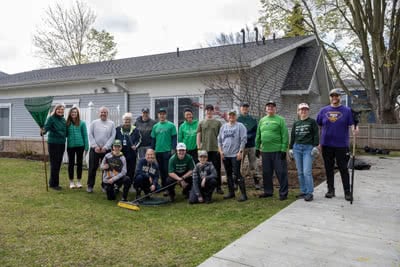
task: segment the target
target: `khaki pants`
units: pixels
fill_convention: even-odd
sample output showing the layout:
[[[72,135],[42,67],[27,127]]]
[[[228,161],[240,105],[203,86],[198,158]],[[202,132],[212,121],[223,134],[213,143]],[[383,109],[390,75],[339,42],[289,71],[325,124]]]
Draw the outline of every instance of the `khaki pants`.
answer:
[[[244,168],[244,162],[247,156],[247,158],[249,163],[248,166],[249,173],[248,173],[251,178],[255,178],[257,173],[257,159],[255,153],[255,147],[250,147],[252,148],[245,148],[243,152],[242,162],[241,167],[241,172],[243,177],[246,177],[247,175],[244,171],[243,166]]]

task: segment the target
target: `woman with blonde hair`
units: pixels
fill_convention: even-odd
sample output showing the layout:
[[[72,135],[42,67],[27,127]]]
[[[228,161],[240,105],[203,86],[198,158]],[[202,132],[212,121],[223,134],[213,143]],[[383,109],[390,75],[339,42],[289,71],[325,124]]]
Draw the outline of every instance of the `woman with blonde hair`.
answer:
[[[88,137],[86,123],[80,119],[80,112],[78,107],[74,107],[70,109],[66,122],[67,130],[67,142],[68,164],[68,172],[70,183],[70,188],[82,188],[81,180],[82,176],[83,155],[85,150],[87,152],[89,148]],[[75,157],[76,155],[77,175],[77,182],[75,186],[74,179],[74,173]]]
[[[64,104],[57,104],[54,108],[50,116],[48,117],[44,126],[41,130],[41,135],[48,133],[48,149],[50,165],[50,174],[49,187],[54,190],[62,190],[61,186],[59,186],[59,174],[65,149],[66,133],[66,121],[64,117]]]

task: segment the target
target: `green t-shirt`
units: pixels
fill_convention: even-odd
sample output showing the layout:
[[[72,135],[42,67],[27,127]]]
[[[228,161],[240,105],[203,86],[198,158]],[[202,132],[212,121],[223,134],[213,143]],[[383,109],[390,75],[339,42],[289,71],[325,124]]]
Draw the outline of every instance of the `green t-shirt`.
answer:
[[[285,120],[284,118],[278,115],[271,116],[266,116],[262,118],[259,122],[256,135],[256,149],[260,149],[263,152],[280,152],[278,151],[286,152],[288,145],[288,131]]]
[[[179,175],[182,175],[189,171],[194,169],[194,162],[191,156],[187,154],[185,156],[181,161],[175,153],[169,160],[168,168],[168,172],[171,173],[175,173]]]
[[[218,144],[217,139],[222,123],[219,121],[215,119],[206,119],[202,121],[199,124],[197,131],[199,133],[201,133],[201,142],[202,146],[201,148],[202,150],[211,151],[218,151]]]
[[[178,133],[178,142],[183,142],[186,146],[188,151],[189,150],[193,150],[197,149],[196,138],[197,134],[198,120],[194,120],[190,123],[186,121],[180,125]]]
[[[319,131],[318,126],[315,120],[311,118],[308,118],[304,120],[298,120],[294,122],[291,133],[291,139],[290,143],[289,148],[292,149],[294,144],[306,144],[316,146],[318,146],[319,142]]]
[[[167,121],[163,122],[159,122],[154,125],[152,129],[151,136],[155,141],[155,152],[166,152],[171,151],[172,147],[172,136],[176,136],[177,134],[175,125],[171,122]]]

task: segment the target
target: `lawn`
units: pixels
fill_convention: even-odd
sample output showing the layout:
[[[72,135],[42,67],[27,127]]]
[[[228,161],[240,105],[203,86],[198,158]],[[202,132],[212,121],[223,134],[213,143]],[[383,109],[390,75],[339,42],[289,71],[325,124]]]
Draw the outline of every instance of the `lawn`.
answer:
[[[223,200],[221,195],[216,195],[214,203],[206,205],[188,205],[178,193],[177,203],[154,207],[141,207],[141,211],[132,211],[117,207],[116,201],[107,201],[99,186],[99,177],[93,194],[86,193],[85,189],[75,190],[66,189],[67,181],[66,169],[63,165],[60,184],[64,187],[61,192],[52,191],[46,192],[42,162],[17,159],[0,158],[1,173],[0,178],[0,201],[2,205],[0,212],[0,266],[196,266],[218,251],[282,209],[294,201],[294,192],[290,192],[288,201],[280,201],[276,195],[271,199],[258,199],[253,191],[249,190],[249,201],[242,203],[232,200]],[[82,180],[86,183],[86,171]],[[133,198],[135,193],[130,193],[129,198]]]

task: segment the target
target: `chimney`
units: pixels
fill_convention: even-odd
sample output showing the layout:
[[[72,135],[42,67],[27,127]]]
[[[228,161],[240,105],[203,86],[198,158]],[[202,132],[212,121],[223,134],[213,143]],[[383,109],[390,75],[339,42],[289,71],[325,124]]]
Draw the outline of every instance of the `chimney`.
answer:
[[[263,45],[267,44],[266,43],[266,40],[264,35],[262,39]]]
[[[243,47],[247,46],[245,44],[245,30],[242,28],[240,32],[242,33],[242,43]]]
[[[273,34],[273,41],[277,40],[276,39],[276,36],[274,32]]]
[[[256,27],[255,26],[254,30],[256,34],[256,45],[259,45],[258,40],[258,28]]]
[[[179,47],[177,47],[177,57],[181,56],[179,54]]]

